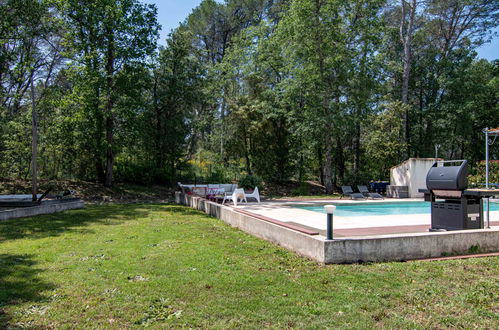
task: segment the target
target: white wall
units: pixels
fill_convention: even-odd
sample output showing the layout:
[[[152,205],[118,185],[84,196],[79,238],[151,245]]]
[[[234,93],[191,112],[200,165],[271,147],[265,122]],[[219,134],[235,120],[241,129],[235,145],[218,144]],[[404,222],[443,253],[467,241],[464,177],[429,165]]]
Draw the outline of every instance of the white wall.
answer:
[[[426,176],[430,168],[436,161],[442,159],[430,158],[411,158],[392,168],[390,172],[390,185],[404,186],[408,186],[409,197],[412,198],[419,197],[423,197],[423,194],[418,192],[419,189],[426,189]]]

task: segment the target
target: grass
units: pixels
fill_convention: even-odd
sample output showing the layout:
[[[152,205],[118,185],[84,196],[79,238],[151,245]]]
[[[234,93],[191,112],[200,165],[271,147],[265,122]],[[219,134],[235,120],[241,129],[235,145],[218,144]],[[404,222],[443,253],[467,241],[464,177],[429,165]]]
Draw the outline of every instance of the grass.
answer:
[[[112,328],[138,327],[167,328],[175,327],[198,328],[298,328],[334,327],[353,328],[387,327],[394,328],[496,328],[499,321],[499,258],[488,258],[431,262],[389,263],[342,265],[320,265],[267,242],[253,237],[193,210],[179,206],[152,204],[99,205],[59,214],[0,222],[0,327],[13,328]]]

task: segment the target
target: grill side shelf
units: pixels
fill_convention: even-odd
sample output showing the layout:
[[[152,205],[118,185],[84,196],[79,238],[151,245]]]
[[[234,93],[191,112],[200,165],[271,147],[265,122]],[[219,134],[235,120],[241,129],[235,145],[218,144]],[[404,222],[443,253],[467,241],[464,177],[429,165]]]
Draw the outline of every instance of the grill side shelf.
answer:
[[[486,197],[490,197],[499,196],[499,189],[468,189],[463,191],[463,195],[469,196]]]

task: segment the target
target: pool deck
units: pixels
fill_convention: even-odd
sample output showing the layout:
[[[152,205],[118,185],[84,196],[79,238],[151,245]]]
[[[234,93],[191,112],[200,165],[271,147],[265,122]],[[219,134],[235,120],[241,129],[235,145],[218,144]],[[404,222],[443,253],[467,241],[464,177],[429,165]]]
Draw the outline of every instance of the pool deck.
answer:
[[[499,211],[491,212],[491,228],[472,230],[462,230],[442,232],[429,232],[430,222],[430,214],[347,217],[334,217],[334,240],[327,240],[325,236],[326,214],[290,207],[297,204],[360,203],[358,201],[344,200],[286,201],[268,201],[260,203],[244,203],[235,207],[229,204],[223,205],[195,196],[187,195],[177,192],[175,196],[176,202],[202,211],[250,234],[277,244],[304,256],[323,263],[343,263],[393,261],[421,259],[478,252],[482,253],[499,252]],[[379,201],[366,200],[361,203],[407,202],[411,199],[387,199]]]
[[[351,200],[334,200],[289,201],[271,201],[260,203],[243,203],[233,208],[243,210],[261,216],[302,227],[306,229],[318,231],[321,235],[325,235],[326,225],[326,215],[321,213],[293,207],[294,205],[341,204],[354,204],[385,203],[420,202],[424,199],[396,199],[374,200],[357,201]],[[418,233],[427,232],[431,226],[431,218],[430,214],[406,214],[402,215],[364,216],[349,217],[333,216],[333,235],[337,237],[347,237],[407,233]],[[491,226],[499,227],[499,211],[490,211]]]

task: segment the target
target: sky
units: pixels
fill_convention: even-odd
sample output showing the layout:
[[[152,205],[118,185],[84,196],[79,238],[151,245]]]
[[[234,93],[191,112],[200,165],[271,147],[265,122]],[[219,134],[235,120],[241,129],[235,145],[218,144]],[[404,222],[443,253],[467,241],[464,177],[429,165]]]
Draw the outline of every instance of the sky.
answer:
[[[158,9],[158,21],[162,27],[160,34],[159,42],[162,46],[166,44],[166,39],[171,30],[179,26],[180,23],[184,21],[194,8],[198,6],[203,0],[142,0],[143,3],[155,4]]]
[[[158,20],[162,27],[159,43],[165,45],[168,34],[182,22],[183,22],[196,6],[197,7],[203,0],[141,0],[145,3],[156,4],[158,11]],[[477,50],[479,57],[489,60],[499,59],[499,37],[497,37],[490,43],[486,44],[478,49]],[[495,29],[497,33],[499,33],[499,29]]]

